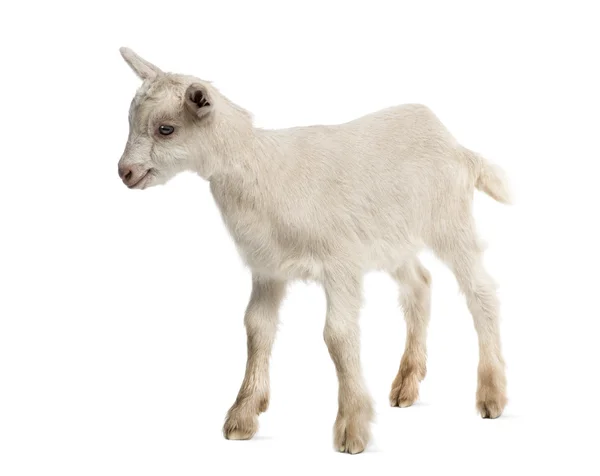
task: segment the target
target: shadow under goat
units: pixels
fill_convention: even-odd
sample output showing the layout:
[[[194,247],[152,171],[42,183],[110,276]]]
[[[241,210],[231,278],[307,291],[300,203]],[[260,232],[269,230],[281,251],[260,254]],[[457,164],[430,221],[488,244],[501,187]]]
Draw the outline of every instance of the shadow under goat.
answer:
[[[227,439],[250,439],[258,430],[258,417],[269,405],[269,360],[277,328],[279,308],[289,281],[302,278],[323,284],[328,302],[324,338],[337,372],[339,383],[339,407],[334,426],[334,445],[337,450],[353,454],[362,452],[369,442],[373,405],[361,372],[358,317],[361,306],[361,282],[365,271],[386,270],[398,283],[407,326],[407,338],[398,373],[392,383],[390,405],[408,408],[418,398],[419,383],[426,375],[426,336],[430,310],[430,276],[416,256],[426,246],[453,270],[473,318],[479,341],[477,408],[484,419],[500,417],[506,403],[506,383],[499,331],[499,307],[494,284],[482,265],[482,249],[477,237],[471,210],[475,187],[502,203],[509,203],[508,187],[501,170],[474,152],[460,145],[427,106],[413,104],[391,107],[340,125],[319,125],[276,130],[255,128],[249,113],[223,96],[212,84],[192,76],[164,72],[129,49],[121,48],[122,57],[143,81],[132,102],[129,113],[130,134],[118,167],[121,179],[131,189],[142,189],[164,183],[181,171],[193,171],[210,182],[210,188],[225,223],[253,277],[252,293],[245,315],[248,351],[246,371],[238,396],[227,415],[223,430]]]

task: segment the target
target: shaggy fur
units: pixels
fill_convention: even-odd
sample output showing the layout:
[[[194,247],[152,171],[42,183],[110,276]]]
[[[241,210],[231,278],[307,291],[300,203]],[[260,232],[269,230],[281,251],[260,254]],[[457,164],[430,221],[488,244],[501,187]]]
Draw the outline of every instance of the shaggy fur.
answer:
[[[339,378],[339,408],[334,427],[334,445],[340,452],[360,453],[368,446],[373,407],[361,373],[358,317],[361,305],[361,279],[368,270],[386,270],[398,282],[407,325],[407,344],[389,397],[392,406],[409,407],[418,397],[419,383],[426,374],[426,335],[429,318],[430,278],[416,254],[427,246],[452,269],[465,296],[477,330],[480,354],[476,405],[484,418],[498,418],[506,404],[504,367],[498,325],[498,304],[493,283],[482,266],[482,249],[477,238],[471,212],[474,187],[502,202],[508,202],[508,187],[499,169],[458,143],[428,108],[415,104],[392,107],[340,125],[324,125],[277,130],[255,129],[250,114],[224,97],[209,83],[194,77],[164,72],[124,47],[121,55],[144,82],[130,105],[130,135],[119,165],[119,174],[128,187],[141,189],[164,183],[180,171],[191,170],[210,182],[210,189],[240,253],[253,273],[253,292],[245,317],[248,340],[247,370],[237,398],[228,413],[223,430],[227,439],[249,439],[258,431],[258,414],[266,410],[269,400],[269,360],[286,283],[297,278],[321,282],[326,292],[327,310],[324,338]],[[174,132],[164,136],[161,125]]]

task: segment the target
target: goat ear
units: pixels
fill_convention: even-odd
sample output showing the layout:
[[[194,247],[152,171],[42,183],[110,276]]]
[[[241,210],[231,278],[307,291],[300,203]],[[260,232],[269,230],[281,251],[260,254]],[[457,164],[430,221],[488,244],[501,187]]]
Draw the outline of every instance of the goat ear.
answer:
[[[145,80],[149,79],[151,80],[164,73],[158,68],[158,67],[140,57],[132,50],[125,47],[121,47],[120,52],[123,58],[140,79]]]
[[[201,118],[205,116],[211,112],[213,107],[212,100],[209,96],[206,87],[198,83],[192,83],[187,89],[185,95],[185,101],[187,109],[196,117]]]

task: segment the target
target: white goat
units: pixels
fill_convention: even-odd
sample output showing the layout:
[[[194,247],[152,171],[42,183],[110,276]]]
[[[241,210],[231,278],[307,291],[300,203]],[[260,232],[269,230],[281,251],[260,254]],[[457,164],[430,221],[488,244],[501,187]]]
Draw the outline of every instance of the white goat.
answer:
[[[426,331],[429,319],[430,276],[416,256],[423,247],[428,247],[454,272],[472,314],[479,341],[477,408],[484,418],[498,418],[506,405],[504,364],[499,336],[498,307],[494,284],[482,266],[482,248],[478,242],[471,213],[474,186],[501,202],[508,203],[508,188],[500,170],[475,153],[459,145],[432,112],[422,105],[405,105],[386,109],[340,125],[323,125],[277,130],[253,128],[251,115],[219,93],[212,84],[194,77],[164,72],[125,47],[120,49],[123,58],[144,82],[131,102],[129,138],[119,165],[119,175],[129,188],[142,189],[166,182],[180,171],[192,170],[208,181],[226,226],[253,275],[253,291],[244,317],[248,340],[248,356],[245,376],[235,403],[228,412],[223,431],[227,439],[250,439],[258,429],[258,416],[269,404],[269,361],[278,321],[278,312],[288,281],[295,279],[313,280],[322,283],[326,292],[327,310],[324,338],[339,379],[339,408],[334,427],[334,448],[351,454],[363,452],[369,440],[373,407],[361,373],[358,318],[361,305],[361,279],[367,270],[387,270],[399,284],[407,328],[407,342],[389,397],[393,406],[408,407],[417,399],[419,383],[426,374]]]

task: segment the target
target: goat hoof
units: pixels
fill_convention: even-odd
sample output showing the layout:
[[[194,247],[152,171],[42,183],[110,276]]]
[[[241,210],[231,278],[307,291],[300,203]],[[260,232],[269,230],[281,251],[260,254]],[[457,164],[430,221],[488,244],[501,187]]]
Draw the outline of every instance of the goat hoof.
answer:
[[[476,406],[482,418],[491,419],[498,418],[502,413],[507,403],[507,399],[503,391],[494,386],[480,386],[477,392],[477,401]]]
[[[497,418],[501,415],[506,404],[506,398],[500,398],[496,399],[490,399],[483,401],[477,401],[477,408],[482,418],[487,419],[493,419]]]
[[[226,419],[223,429],[224,437],[229,440],[247,440],[252,438],[258,430],[258,419],[256,415],[245,415],[231,410]]]
[[[357,454],[363,452],[367,446],[370,439],[370,412],[366,415],[356,415],[349,417],[338,415],[334,429],[334,443],[335,449],[342,453]]]
[[[393,407],[402,407],[400,408],[410,407],[417,400],[419,392],[419,379],[415,373],[413,373],[403,378],[399,374],[393,382],[389,398],[390,404]]]

